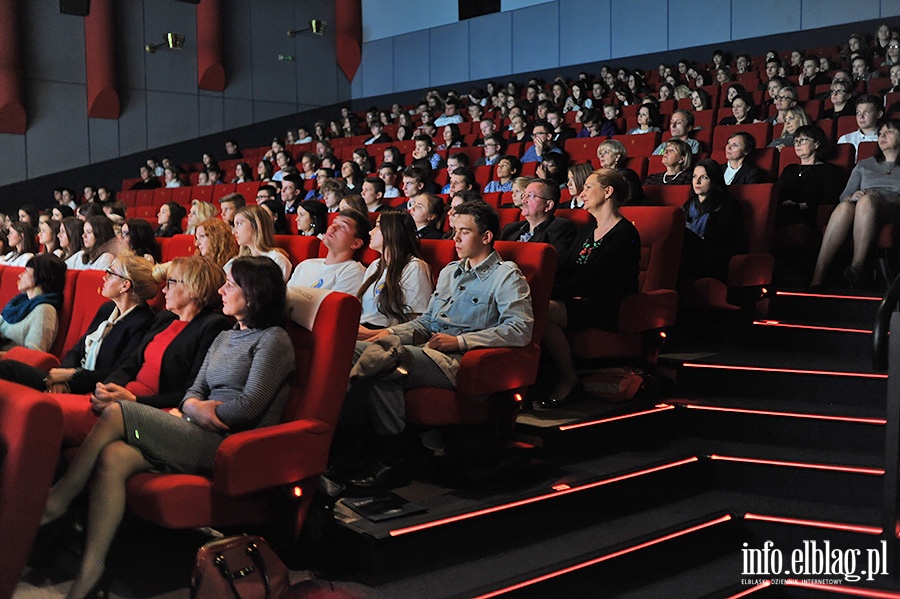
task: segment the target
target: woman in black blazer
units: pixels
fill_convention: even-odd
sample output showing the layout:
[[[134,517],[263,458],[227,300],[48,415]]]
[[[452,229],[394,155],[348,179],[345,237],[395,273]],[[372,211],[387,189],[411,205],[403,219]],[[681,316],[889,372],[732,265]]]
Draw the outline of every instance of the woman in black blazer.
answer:
[[[729,137],[725,148],[726,162],[721,165],[726,185],[733,185],[754,184],[763,182],[763,172],[747,160],[748,156],[755,150],[756,145],[754,136],[740,130]]]
[[[213,310],[220,305],[218,290],[225,282],[223,270],[205,258],[193,256],[188,258],[176,258],[167,265],[165,293],[166,297],[166,311],[160,312],[134,352],[119,362],[118,368],[108,375],[103,383],[98,383],[90,396],[60,393],[53,396],[63,408],[64,422],[64,443],[71,445],[80,444],[107,405],[116,401],[134,401],[160,408],[173,408],[180,402],[186,389],[192,384],[215,337],[221,332],[231,327],[231,321]]]
[[[121,360],[133,352],[154,319],[153,310],[145,303],[157,294],[158,286],[152,275],[152,267],[149,262],[127,251],[122,251],[106,272],[100,292],[102,296],[111,299],[100,307],[86,332],[63,358],[60,367],[46,371],[14,359],[0,360],[0,378],[41,390],[47,389],[59,392],[88,393],[115,369]],[[44,354],[33,350],[18,349],[17,356],[26,359],[22,352]]]

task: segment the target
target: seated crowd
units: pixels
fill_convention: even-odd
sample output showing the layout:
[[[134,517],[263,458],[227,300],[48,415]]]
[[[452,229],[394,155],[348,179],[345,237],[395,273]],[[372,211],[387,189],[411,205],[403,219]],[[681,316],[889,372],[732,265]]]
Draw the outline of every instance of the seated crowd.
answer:
[[[278,423],[287,399],[295,352],[283,325],[287,306],[296,289],[318,288],[356,295],[362,307],[350,384],[333,453],[352,465],[337,475],[349,486],[368,491],[400,483],[408,447],[403,392],[416,387],[455,389],[462,355],[476,348],[523,347],[531,343],[536,311],[524,272],[495,249],[495,241],[546,243],[556,250],[558,266],[542,344],[555,368],[556,381],[536,405],[550,409],[564,404],[580,387],[568,335],[588,328],[616,332],[621,302],[639,289],[641,234],[619,207],[652,204],[650,186],[683,185],[685,233],[679,279],[686,282],[706,277],[727,281],[730,258],[748,249],[746,226],[735,186],[775,183],[776,252],[790,253],[797,239],[822,239],[815,265],[807,264],[810,286],[822,286],[845,241],[852,236],[853,252],[842,278],[853,286],[865,280],[881,224],[900,224],[900,121],[889,119],[900,84],[900,57],[889,50],[899,37],[887,27],[868,48],[858,35],[842,50],[819,56],[769,53],[760,63],[716,51],[709,66],[681,61],[652,73],[603,67],[596,79],[583,72],[576,81],[512,83],[445,95],[431,89],[415,107],[371,108],[362,119],[343,108],[340,118],[293,130],[264,149],[245,151],[229,139],[221,165],[207,152],[199,166],[148,159],[126,191],[86,185],[82,198],[62,187],[51,210],[22,206],[15,221],[2,217],[0,265],[23,268],[15,295],[0,312],[2,350],[19,349],[0,360],[0,378],[50,392],[64,410],[64,444],[79,451],[49,495],[43,523],[56,522],[90,482],[85,553],[70,597],[85,597],[102,577],[104,561],[125,506],[124,480],[143,470],[209,474],[217,447],[229,433]],[[78,343],[49,371],[20,360],[24,352],[48,352],[56,336],[67,269],[104,271],[101,306]],[[294,262],[278,240],[292,234],[318,238],[325,255]],[[423,255],[423,240],[451,239],[457,258],[434,273]],[[164,261],[160,245],[183,233],[193,237],[196,254]],[[162,284],[165,306],[156,314],[151,306]],[[855,164],[833,158],[851,145]],[[136,193],[150,193],[154,204],[136,203]],[[879,73],[888,76],[884,89],[872,89]],[[719,147],[711,146],[717,127],[725,127]]]

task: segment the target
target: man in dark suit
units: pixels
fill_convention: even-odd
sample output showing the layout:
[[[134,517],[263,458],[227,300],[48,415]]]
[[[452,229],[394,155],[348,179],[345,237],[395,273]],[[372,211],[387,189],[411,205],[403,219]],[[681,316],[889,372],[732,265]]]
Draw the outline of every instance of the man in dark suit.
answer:
[[[576,225],[567,219],[553,216],[560,199],[560,190],[558,185],[547,179],[536,179],[528,185],[522,197],[521,213],[525,220],[510,224],[504,227],[500,235],[501,240],[548,243],[554,246],[560,255],[566,253],[576,236]]]
[[[383,133],[383,124],[379,121],[372,121],[370,127],[371,137],[364,142],[364,145],[378,144],[383,143],[388,143],[392,141],[391,137]]]

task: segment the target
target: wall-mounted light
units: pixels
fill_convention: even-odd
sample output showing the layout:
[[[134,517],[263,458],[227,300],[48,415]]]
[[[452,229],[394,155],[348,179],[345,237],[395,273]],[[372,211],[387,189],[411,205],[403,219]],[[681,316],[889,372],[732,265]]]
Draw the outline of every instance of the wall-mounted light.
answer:
[[[166,48],[173,50],[179,50],[183,47],[185,40],[185,35],[169,32],[165,36],[165,42],[158,44],[147,44],[145,47],[145,51],[149,53],[155,53],[157,49]]]
[[[287,32],[288,37],[293,37],[298,34],[303,32],[310,31],[314,34],[321,36],[325,31],[327,27],[327,23],[322,20],[314,19],[309,21],[309,26],[302,29],[292,29]]]

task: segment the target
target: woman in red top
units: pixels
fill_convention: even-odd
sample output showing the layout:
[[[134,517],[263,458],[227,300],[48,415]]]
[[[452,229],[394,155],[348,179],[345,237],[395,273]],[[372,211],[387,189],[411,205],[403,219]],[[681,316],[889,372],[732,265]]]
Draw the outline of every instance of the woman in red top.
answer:
[[[168,264],[165,287],[166,309],[158,314],[136,350],[120,362],[119,368],[111,373],[104,382],[98,383],[92,395],[52,394],[62,407],[64,416],[64,444],[69,445],[80,445],[107,404],[118,400],[133,401],[161,408],[175,407],[197,374],[209,347],[217,335],[231,326],[230,321],[213,310],[219,307],[220,301],[217,291],[224,282],[224,271],[206,258],[195,256],[187,258],[177,258]]]

